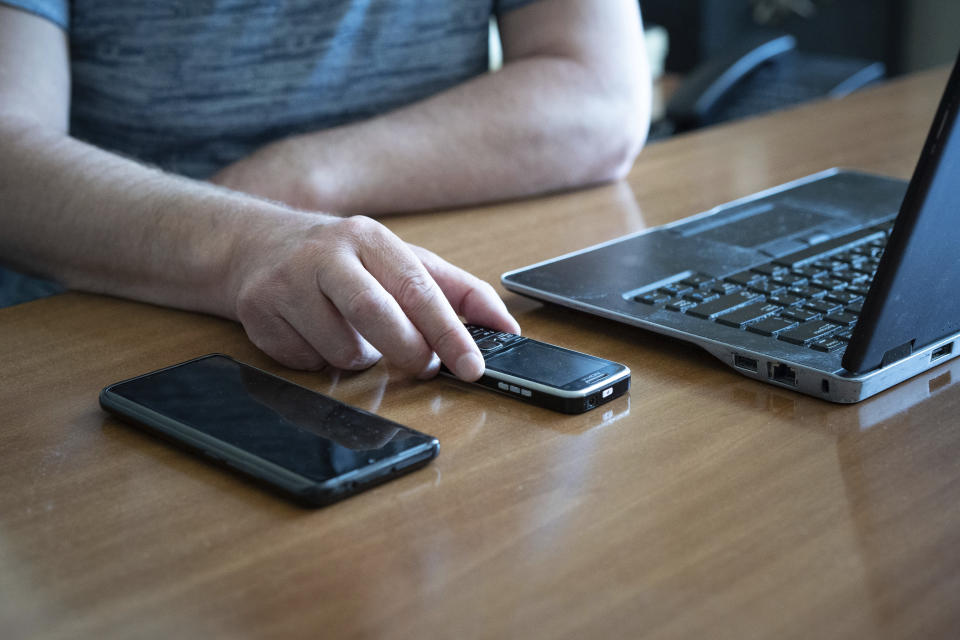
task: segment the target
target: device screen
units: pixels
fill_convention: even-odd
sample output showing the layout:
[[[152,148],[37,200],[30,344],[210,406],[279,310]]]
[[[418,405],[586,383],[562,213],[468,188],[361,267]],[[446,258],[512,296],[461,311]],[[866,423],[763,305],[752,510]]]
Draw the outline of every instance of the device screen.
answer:
[[[535,341],[528,340],[514,348],[487,358],[486,368],[560,388],[565,388],[596,375],[598,380],[601,376],[597,372],[611,373],[623,367],[609,361]]]
[[[110,389],[114,394],[310,479],[320,482],[397,455],[406,450],[434,442],[434,438],[268,374],[223,356],[210,356],[115,385]]]

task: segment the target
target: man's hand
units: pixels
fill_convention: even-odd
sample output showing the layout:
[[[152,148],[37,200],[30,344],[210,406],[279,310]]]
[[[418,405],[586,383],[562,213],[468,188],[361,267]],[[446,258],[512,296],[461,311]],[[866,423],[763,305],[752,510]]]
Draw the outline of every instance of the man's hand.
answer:
[[[254,234],[234,251],[228,292],[235,303],[235,315],[257,346],[284,365],[305,369],[317,369],[330,365],[348,370],[369,367],[383,355],[387,361],[413,374],[428,378],[437,372],[440,359],[462,379],[473,380],[483,375],[484,360],[457,314],[471,322],[518,334],[519,328],[491,286],[421,248],[406,244],[382,225],[366,217],[338,218],[324,215],[290,213],[264,234]]]

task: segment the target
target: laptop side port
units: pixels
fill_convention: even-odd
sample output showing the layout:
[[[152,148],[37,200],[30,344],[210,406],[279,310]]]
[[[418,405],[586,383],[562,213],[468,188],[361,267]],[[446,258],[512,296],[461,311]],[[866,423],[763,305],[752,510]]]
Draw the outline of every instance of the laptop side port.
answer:
[[[951,355],[953,351],[953,343],[948,343],[938,348],[931,352],[930,361],[931,362],[938,360],[947,356]]]
[[[794,387],[798,386],[796,370],[782,363],[770,362],[767,365],[767,372],[768,378],[776,382]]]
[[[734,365],[738,368],[753,372],[758,372],[758,360],[737,354],[734,354]]]

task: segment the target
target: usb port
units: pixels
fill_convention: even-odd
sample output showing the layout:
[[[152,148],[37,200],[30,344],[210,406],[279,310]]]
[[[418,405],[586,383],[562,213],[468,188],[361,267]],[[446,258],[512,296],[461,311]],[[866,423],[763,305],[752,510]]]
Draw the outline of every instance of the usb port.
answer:
[[[934,350],[931,354],[930,361],[933,362],[940,359],[952,354],[953,343],[949,343]]]
[[[755,359],[743,356],[738,354],[734,354],[734,365],[738,368],[754,372],[758,372],[758,361]]]

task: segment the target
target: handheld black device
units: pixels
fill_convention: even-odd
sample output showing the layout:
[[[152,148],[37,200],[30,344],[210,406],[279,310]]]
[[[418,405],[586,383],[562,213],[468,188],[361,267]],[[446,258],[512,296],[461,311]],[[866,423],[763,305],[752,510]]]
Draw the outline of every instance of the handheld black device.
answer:
[[[623,395],[630,387],[630,370],[625,365],[529,338],[472,325],[466,325],[485,359],[486,368],[483,376],[474,383],[539,406],[565,413],[582,413]],[[444,366],[440,371],[447,375],[453,375]]]
[[[305,504],[322,506],[354,494],[426,464],[438,454],[439,446],[437,439],[361,409],[356,408],[220,354],[212,354],[107,386],[100,394],[101,407],[123,419],[260,481]]]

